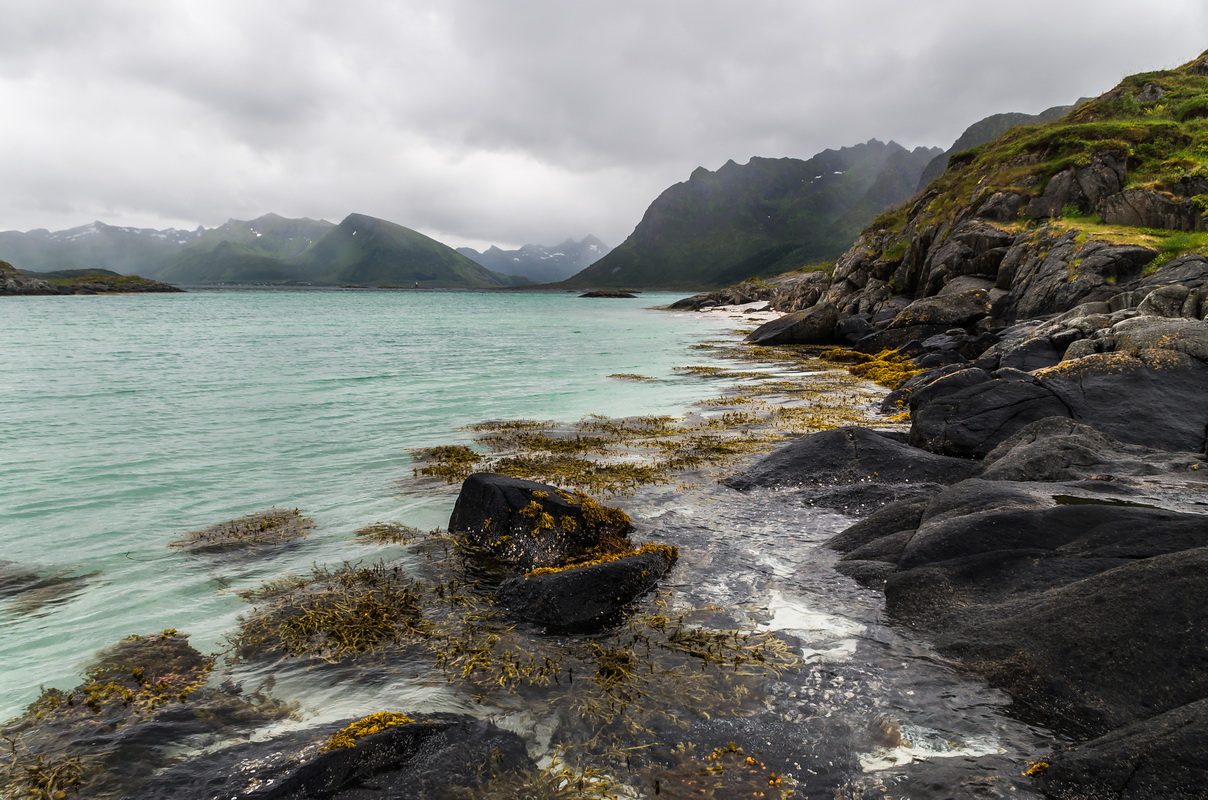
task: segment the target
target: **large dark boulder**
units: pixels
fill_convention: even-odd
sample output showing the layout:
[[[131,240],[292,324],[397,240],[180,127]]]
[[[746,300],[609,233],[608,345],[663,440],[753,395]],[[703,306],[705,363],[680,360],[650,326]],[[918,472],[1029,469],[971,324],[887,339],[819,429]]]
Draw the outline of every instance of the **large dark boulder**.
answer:
[[[677,554],[674,548],[666,546],[653,546],[620,559],[558,570],[539,570],[522,577],[509,579],[500,584],[496,599],[514,615],[522,619],[548,628],[576,630],[594,629],[614,618],[628,604],[653,589],[674,564]]]
[[[1201,601],[1208,589],[1208,546],[1135,560],[1047,591],[1023,592],[1013,600],[969,607],[935,636],[941,650],[964,660],[1009,693],[1024,714],[1070,736],[1092,737],[1208,697],[1208,672],[1202,668],[1208,657],[1208,607]],[[910,573],[894,573],[886,595],[893,597]]]
[[[525,571],[540,567],[561,566],[602,550],[625,549],[632,525],[627,515],[618,509],[601,506],[582,493],[570,493],[545,484],[489,473],[474,473],[464,481],[449,522],[449,532],[460,534],[470,546]]]
[[[890,324],[890,329],[909,328],[926,325],[941,325],[947,328],[969,326],[987,315],[991,309],[988,292],[978,289],[973,289],[962,293],[931,296],[916,300],[900,312]]]
[[[746,337],[746,341],[760,345],[811,344],[827,344],[835,342],[835,327],[839,320],[839,310],[829,303],[821,302],[805,310],[790,313],[762,325]]]
[[[1107,224],[1194,232],[1208,230],[1208,223],[1201,208],[1191,199],[1179,198],[1150,189],[1131,188],[1105,198],[1098,205],[1097,210]]]
[[[1200,700],[1114,731],[1099,738],[1057,753],[1041,776],[1040,784],[1046,795],[1057,800],[1208,800],[1208,700]]]
[[[354,746],[325,750],[321,746],[343,723],[279,737],[269,741],[238,745],[188,761],[164,774],[132,796],[143,800],[209,800],[214,797],[249,800],[437,800],[446,797],[451,788],[475,788],[495,776],[537,769],[519,736],[469,716],[438,713],[419,717],[419,721],[387,728],[359,739]]]
[[[1203,465],[1203,458],[1193,454],[1174,454],[1126,444],[1110,437],[1089,426],[1064,417],[1049,417],[1027,425],[988,454],[983,461],[979,476],[988,480],[1025,481],[1063,481],[1084,479],[1097,475],[1149,476],[1167,474],[1177,471],[1189,474]]]
[[[764,487],[803,485],[868,484],[949,484],[969,476],[977,465],[967,460],[946,457],[913,447],[869,429],[856,427],[846,427],[818,433],[786,444],[749,467],[743,473],[724,479],[724,483],[741,491]]]
[[[1068,407],[1053,391],[1034,380],[993,378],[983,370],[971,368],[965,371],[950,374],[912,392],[909,397],[911,416],[910,444],[944,455],[967,458],[980,458],[1028,424],[1045,417],[1070,415]]]
[[[1204,452],[1208,427],[1208,364],[1171,348],[1142,350],[1135,356],[1120,352],[1093,354],[1067,361],[1038,373],[1040,387],[1067,410],[1062,414],[1089,425],[1124,442],[1182,452]]]

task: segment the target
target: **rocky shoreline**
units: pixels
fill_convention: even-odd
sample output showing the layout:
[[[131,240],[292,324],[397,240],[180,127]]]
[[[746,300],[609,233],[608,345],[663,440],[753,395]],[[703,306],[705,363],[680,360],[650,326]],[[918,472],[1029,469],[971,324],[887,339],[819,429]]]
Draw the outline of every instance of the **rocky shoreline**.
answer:
[[[806,272],[686,298],[674,307],[691,310],[747,302],[784,313],[748,336],[753,345],[842,345],[858,359],[876,356],[908,361],[916,374],[899,383],[881,410],[909,413],[910,431],[903,441],[860,430],[818,434],[787,446],[729,481],[735,487],[805,484],[864,492],[875,512],[833,540],[842,571],[885,592],[888,614],[1012,695],[1018,714],[1069,736],[1073,744],[1029,771],[1051,798],[1208,798],[1208,589],[1208,260],[1200,245],[1208,178],[1188,161],[1170,176],[1138,185],[1135,173],[1168,168],[1175,162],[1147,163],[1130,145],[1102,140],[1096,124],[1206,80],[1208,56],[1179,70],[1136,77],[1070,115],[1059,134],[1028,128],[955,160],[948,173],[905,208],[884,215],[827,271]],[[1158,131],[1142,126],[1131,132],[1142,139]],[[1070,159],[1070,140],[1087,150]]]

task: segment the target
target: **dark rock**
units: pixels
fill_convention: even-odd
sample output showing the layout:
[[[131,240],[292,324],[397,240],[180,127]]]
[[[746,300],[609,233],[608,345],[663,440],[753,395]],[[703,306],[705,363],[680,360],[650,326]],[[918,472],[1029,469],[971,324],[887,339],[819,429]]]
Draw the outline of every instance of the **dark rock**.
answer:
[[[1028,196],[1012,192],[997,192],[984,202],[975,212],[976,217],[987,220],[1006,223],[1014,222],[1018,219],[1020,211],[1028,201]]]
[[[983,459],[980,476],[987,480],[1028,481],[1069,481],[1105,474],[1134,476],[1153,475],[1196,469],[1203,459],[1190,453],[1181,457],[1120,442],[1084,424],[1063,417],[1050,417],[1028,425],[996,447]]]
[[[989,313],[990,305],[988,293],[980,290],[971,290],[960,294],[939,295],[917,299],[900,312],[890,325],[891,329],[911,328],[930,325],[942,325],[947,327],[971,325]]]
[[[1095,210],[1102,200],[1121,191],[1125,184],[1127,172],[1126,157],[1112,152],[1101,151],[1094,154],[1091,164],[1083,167],[1072,167],[1053,176],[1049,181],[1042,195],[1034,198],[1028,203],[1026,213],[1033,218],[1060,216],[1065,208],[1072,206],[1085,213]]]
[[[944,334],[951,327],[946,324],[931,324],[900,328],[888,329],[876,331],[859,339],[852,345],[854,349],[866,353],[875,354],[885,350],[894,350],[914,340],[922,341],[934,336]]]
[[[840,343],[852,344],[871,333],[873,329],[869,320],[861,316],[849,316],[841,319],[835,326],[835,337]]]
[[[806,487],[797,491],[813,507],[830,509],[849,516],[863,517],[889,505],[900,502],[911,502],[931,497],[943,488],[942,484],[922,481],[910,483],[872,483],[830,486]]]
[[[464,481],[449,522],[449,532],[462,534],[471,545],[525,571],[538,567],[560,566],[586,557],[603,546],[622,544],[631,528],[629,518],[618,510],[600,506],[585,495],[568,493],[549,485],[488,473],[474,473]]]
[[[631,292],[623,290],[593,290],[582,293],[578,296],[581,298],[634,298],[638,296]]]
[[[1025,371],[1029,371],[1055,365],[1061,361],[1064,350],[1058,348],[1050,338],[1045,336],[1037,336],[1020,341],[1012,342],[1012,346],[1005,348],[999,355],[998,368],[1009,367]]]
[[[629,603],[653,589],[674,563],[676,556],[675,549],[668,547],[657,547],[622,559],[542,574],[535,574],[503,581],[497,593],[497,599],[517,617],[549,628],[581,630],[598,626],[612,619]]]
[[[826,543],[827,547],[842,553],[848,553],[877,539],[904,530],[915,530],[921,522],[923,513],[929,502],[929,498],[925,499],[904,501],[889,504],[831,538]]]
[[[746,337],[746,341],[762,345],[793,344],[827,344],[835,342],[835,329],[839,319],[839,312],[836,306],[823,302],[803,311],[790,313],[764,324]]]
[[[970,475],[977,465],[965,460],[941,456],[894,441],[866,428],[848,427],[814,434],[783,446],[755,463],[744,472],[723,480],[725,484],[742,491],[763,487],[810,484],[815,485],[869,483],[952,483]]]
[[[1208,773],[1208,700],[1199,700],[1119,729],[1099,738],[1057,753],[1040,780],[1040,785],[1048,797],[1058,800],[1159,800],[1205,800],[1208,796],[1205,777]]]
[[[911,414],[910,444],[944,455],[965,458],[980,458],[1029,423],[1050,416],[1070,416],[1069,408],[1053,391],[1040,384],[993,379],[983,370],[973,368],[941,378],[913,392],[909,399]]]
[[[133,795],[141,800],[209,800],[214,797],[248,800],[362,800],[377,798],[384,800],[441,800],[453,788],[476,788],[494,776],[536,770],[520,737],[470,716],[437,713],[360,738],[354,747],[320,750],[327,738],[351,720],[315,730],[286,735],[269,741],[238,745],[191,760],[167,772]]]
[[[1131,188],[1105,198],[1096,207],[1107,224],[1112,224],[1193,232],[1208,230],[1208,223],[1202,210],[1191,199],[1178,199],[1151,189]]]
[[[1024,716],[1044,722],[1062,733],[1081,737],[1094,736],[1208,697],[1208,673],[1201,668],[1208,654],[1208,607],[1200,600],[1208,590],[1208,548],[1202,547],[1142,559],[1045,591],[1027,593],[1003,603],[969,607],[936,638],[941,650],[962,658],[1012,695]],[[888,582],[887,597],[893,596],[895,581],[908,580],[908,574],[896,573]],[[1204,531],[1203,517],[1198,518],[1199,530]]]
[[[836,571],[851,578],[865,587],[878,589],[883,588],[888,578],[896,569],[895,565],[887,562],[874,560],[845,560],[838,562],[835,566]]]
[[[1067,361],[1043,371],[1038,389],[1048,393],[1067,409],[1063,412],[1053,407],[1053,415],[1069,416],[1125,442],[1181,452],[1204,452],[1208,427],[1208,365],[1175,349],[1140,349],[1137,357],[1120,352],[1090,355]],[[1148,341],[1157,332],[1136,330],[1134,343]],[[1184,342],[1181,346],[1196,349],[1195,342]]]
[[[937,296],[944,296],[959,295],[971,291],[983,291],[988,297],[993,287],[993,279],[971,275],[957,275],[950,280],[937,292]]]

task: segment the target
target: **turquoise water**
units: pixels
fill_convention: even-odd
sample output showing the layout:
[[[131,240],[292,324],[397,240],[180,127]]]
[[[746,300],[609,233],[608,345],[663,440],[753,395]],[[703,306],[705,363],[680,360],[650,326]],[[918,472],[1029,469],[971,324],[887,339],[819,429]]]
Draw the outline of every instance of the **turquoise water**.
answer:
[[[128,635],[179,627],[202,652],[218,649],[244,606],[230,591],[291,570],[375,555],[348,540],[354,530],[370,522],[390,519],[426,529],[446,523],[455,490],[422,491],[399,481],[412,473],[407,448],[469,440],[463,425],[494,418],[578,419],[593,412],[611,416],[685,412],[692,402],[717,392],[718,384],[673,373],[674,366],[709,362],[689,345],[722,334],[735,323],[718,317],[649,310],[676,297],[647,295],[635,300],[588,300],[565,294],[205,291],[178,295],[6,298],[0,304],[0,396],[5,420],[0,430],[0,559],[47,574],[87,576],[78,590],[35,608],[0,605],[0,720],[13,716],[45,686],[71,687],[94,650]],[[184,532],[271,507],[298,507],[319,523],[304,547],[282,560],[221,570],[166,546]],[[611,373],[638,373],[664,380],[641,383],[608,378]]]

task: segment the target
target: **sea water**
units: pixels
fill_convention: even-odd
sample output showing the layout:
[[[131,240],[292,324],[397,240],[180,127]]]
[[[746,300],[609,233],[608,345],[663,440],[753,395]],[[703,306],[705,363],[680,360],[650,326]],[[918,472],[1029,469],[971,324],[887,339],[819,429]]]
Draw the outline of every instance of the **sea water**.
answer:
[[[392,520],[428,530],[446,523],[455,491],[407,493],[396,484],[413,470],[408,449],[470,440],[461,427],[484,420],[521,418],[573,421],[587,415],[679,414],[710,391],[701,380],[674,374],[673,366],[703,362],[688,346],[734,326],[729,320],[650,309],[675,297],[646,295],[636,299],[586,299],[564,293],[296,291],[199,291],[182,294],[5,298],[0,303],[0,559],[47,574],[88,575],[80,592],[19,614],[0,608],[0,718],[8,718],[36,696],[40,685],[70,688],[95,648],[129,635],[179,627],[204,651],[217,645],[242,606],[225,583],[253,584],[262,574],[214,575],[167,545],[183,533],[271,507],[299,508],[319,524],[300,557],[308,563],[346,559],[350,532],[373,521]],[[640,373],[656,381],[611,380],[617,373]]]
[[[247,606],[234,591],[313,566],[377,560],[381,550],[352,540],[353,531],[374,521],[395,521],[426,530],[446,524],[457,487],[413,480],[409,449],[472,441],[464,426],[491,419],[578,420],[588,415],[687,414],[697,401],[720,393],[726,382],[675,371],[676,366],[709,365],[710,356],[692,345],[734,337],[732,318],[653,309],[675,296],[645,295],[635,299],[585,299],[559,293],[315,291],[199,291],[186,294],[4,299],[0,304],[0,400],[0,562],[0,568],[46,575],[47,587],[0,602],[0,720],[13,717],[46,687],[71,688],[96,650],[129,635],[179,628],[201,652],[221,652]],[[686,490],[655,487],[614,501],[633,515],[642,538],[676,544],[682,557],[663,586],[682,607],[715,607],[795,641],[802,666],[769,682],[752,730],[835,721],[862,755],[854,769],[887,791],[905,778],[899,766],[936,759],[959,781],[991,781],[987,796],[1028,796],[1015,765],[1044,752],[1051,738],[1005,716],[1006,697],[969,678],[883,619],[883,598],[837,573],[823,542],[855,519],[815,508],[791,491],[738,493],[713,483]],[[546,751],[550,732],[541,708],[478,706],[454,686],[399,678],[348,681],[286,670],[273,693],[300,706],[298,726],[357,716],[381,709],[465,711],[487,717],[525,737],[535,757]],[[214,563],[168,547],[181,534],[270,507],[299,509],[318,523],[300,548],[262,562]],[[864,733],[889,717],[903,734],[896,746],[878,746]],[[617,380],[615,374],[639,374],[653,381]],[[800,742],[804,762],[815,742]]]

